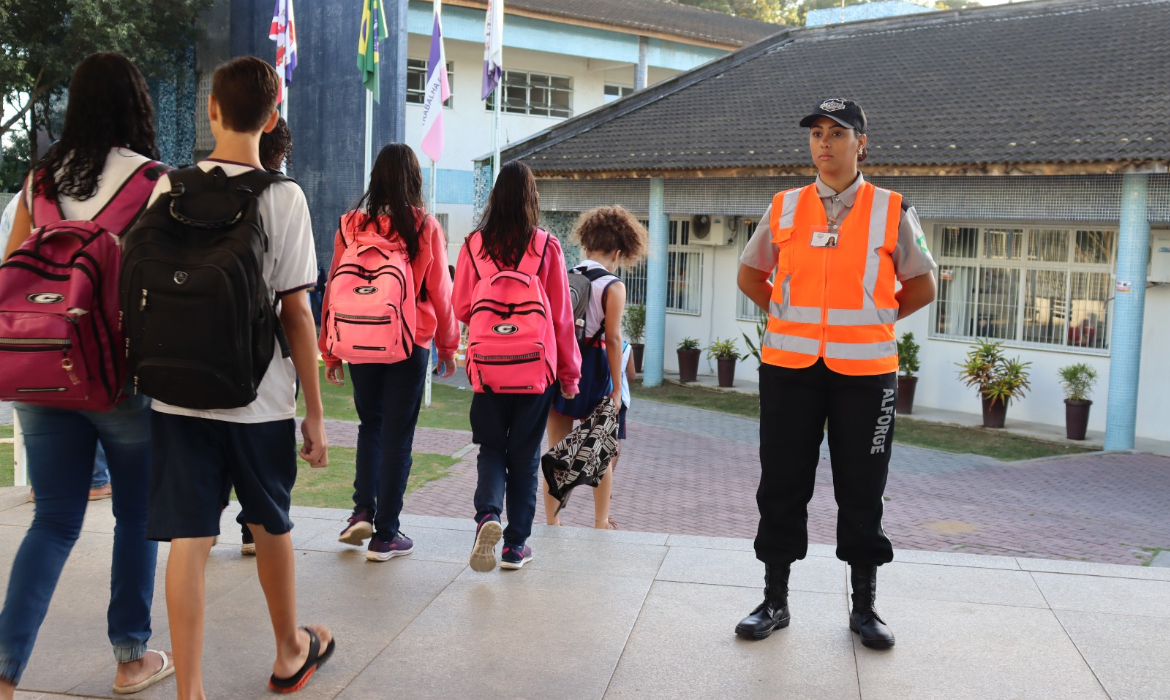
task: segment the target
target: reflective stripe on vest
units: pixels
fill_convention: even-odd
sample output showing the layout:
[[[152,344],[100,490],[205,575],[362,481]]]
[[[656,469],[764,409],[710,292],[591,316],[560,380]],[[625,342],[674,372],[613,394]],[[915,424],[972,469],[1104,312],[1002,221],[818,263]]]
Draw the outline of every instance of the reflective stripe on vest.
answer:
[[[894,275],[892,253],[896,244],[902,196],[864,182],[859,189],[854,206],[839,227],[838,246],[832,249],[811,247],[811,228],[828,222],[815,185],[779,193],[773,198],[772,236],[780,251],[776,281],[769,307],[768,327],[763,340],[762,358],[765,363],[796,368],[811,366],[822,356],[831,370],[850,375],[879,375],[897,370],[897,348],[893,333],[898,310],[894,294]]]

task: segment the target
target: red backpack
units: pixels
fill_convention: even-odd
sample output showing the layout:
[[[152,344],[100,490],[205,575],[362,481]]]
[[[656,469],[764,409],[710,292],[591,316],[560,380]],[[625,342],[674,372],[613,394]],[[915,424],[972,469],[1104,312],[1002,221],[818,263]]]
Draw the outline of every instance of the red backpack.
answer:
[[[515,270],[502,270],[483,253],[482,234],[474,234],[467,241],[469,256],[479,280],[472,293],[467,354],[467,374],[474,391],[484,393],[542,394],[555,379],[553,359],[544,344],[552,319],[548,298],[538,275],[549,246],[549,234],[538,229]]]
[[[408,358],[413,350],[416,321],[416,290],[412,268],[403,241],[397,237],[390,239],[380,234],[372,221],[366,227],[359,224],[365,216],[357,212],[351,212],[341,219],[339,231],[346,247],[339,264],[328,283],[329,303],[322,320],[326,335],[326,346],[330,354],[348,362],[392,364]]]
[[[66,220],[58,202],[36,194],[31,214],[34,232],[0,268],[0,399],[78,410],[106,411],[120,401],[127,370],[118,286],[121,253],[117,240],[143,210],[159,177],[168,170],[165,165],[150,161],[139,168],[91,221]]]

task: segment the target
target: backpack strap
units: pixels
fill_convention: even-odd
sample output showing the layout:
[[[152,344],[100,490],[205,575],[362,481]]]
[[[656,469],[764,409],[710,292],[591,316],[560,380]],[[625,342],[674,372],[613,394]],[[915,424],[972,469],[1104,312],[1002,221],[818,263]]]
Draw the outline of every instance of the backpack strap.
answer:
[[[118,190],[91,220],[107,231],[119,237],[133,224],[145,209],[158,180],[170,170],[169,166],[155,161],[149,161],[138,168],[130,177],[126,179]]]
[[[37,174],[35,170],[28,178],[26,187],[30,188],[32,205],[30,212],[31,229],[36,229],[65,220],[65,216],[58,199],[49,199],[37,185]]]
[[[517,266],[516,271],[535,277],[538,276],[543,266],[545,256],[550,245],[550,235],[546,232],[540,229],[536,229],[529,244],[540,250],[539,258],[529,255],[526,249],[525,255]],[[533,270],[533,260],[535,260],[535,267]],[[541,246],[541,239],[543,239],[543,246]]]

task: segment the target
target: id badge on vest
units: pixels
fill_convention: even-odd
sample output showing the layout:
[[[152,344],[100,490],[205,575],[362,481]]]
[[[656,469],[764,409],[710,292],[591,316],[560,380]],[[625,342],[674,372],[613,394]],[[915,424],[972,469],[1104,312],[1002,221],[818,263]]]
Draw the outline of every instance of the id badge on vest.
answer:
[[[810,241],[810,246],[816,248],[826,248],[833,249],[838,246],[839,238],[840,234],[836,225],[816,225],[811,228],[812,233]]]

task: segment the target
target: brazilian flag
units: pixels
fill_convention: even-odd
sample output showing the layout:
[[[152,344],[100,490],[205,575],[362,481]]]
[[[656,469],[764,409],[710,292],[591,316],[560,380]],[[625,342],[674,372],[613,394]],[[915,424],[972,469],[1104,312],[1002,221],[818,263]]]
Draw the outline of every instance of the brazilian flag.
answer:
[[[365,88],[372,92],[374,101],[380,102],[379,77],[379,42],[387,38],[386,22],[381,0],[364,0],[361,27],[358,46],[357,65],[362,74],[362,81]]]

